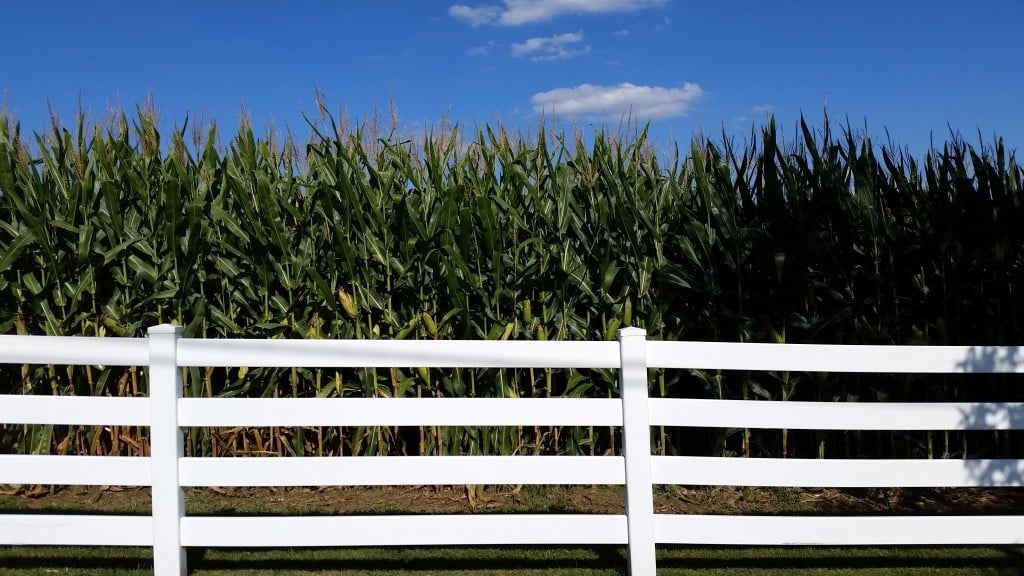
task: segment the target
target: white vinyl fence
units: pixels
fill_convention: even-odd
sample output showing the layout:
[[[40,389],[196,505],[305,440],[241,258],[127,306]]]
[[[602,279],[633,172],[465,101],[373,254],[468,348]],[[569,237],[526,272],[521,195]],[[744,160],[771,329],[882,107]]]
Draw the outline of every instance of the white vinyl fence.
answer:
[[[619,329],[617,342],[209,340],[179,339],[181,329],[164,324],[150,329],[148,339],[0,336],[0,363],[149,366],[150,398],[57,397],[0,395],[0,423],[150,426],[151,457],[45,456],[0,455],[0,484],[152,486],[152,516],[54,515],[0,515],[0,545],[81,545],[152,546],[156,576],[186,574],[185,547],[274,547],[418,545],[627,544],[632,575],[655,574],[655,544],[813,545],[1024,544],[1024,516],[818,517],[682,515],[654,514],[652,488],[656,484],[816,487],[1024,486],[1024,460],[825,460],[651,456],[650,426],[838,430],[1000,430],[1024,428],[1024,405],[1013,403],[939,403],[917,404],[738,401],[648,398],[648,368],[898,373],[1023,372],[1017,348],[788,345],[647,341],[643,329]],[[181,427],[244,426],[344,426],[598,425],[623,427],[624,456],[508,456],[301,458],[185,458]],[[598,368],[619,369],[621,399],[522,399],[464,398],[198,399],[181,397],[181,367],[391,367]],[[268,517],[186,517],[182,486],[430,485],[502,484],[625,485],[626,515],[467,515]]]

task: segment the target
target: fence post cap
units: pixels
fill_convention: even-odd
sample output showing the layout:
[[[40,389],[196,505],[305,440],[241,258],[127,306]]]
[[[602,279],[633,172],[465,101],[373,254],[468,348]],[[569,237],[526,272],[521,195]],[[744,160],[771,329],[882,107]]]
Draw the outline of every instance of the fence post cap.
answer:
[[[619,338],[628,337],[645,337],[647,333],[645,329],[633,327],[628,327],[624,328],[617,329],[617,335]]]
[[[173,334],[180,335],[183,329],[182,327],[169,324],[162,324],[155,326],[148,327],[148,335]]]

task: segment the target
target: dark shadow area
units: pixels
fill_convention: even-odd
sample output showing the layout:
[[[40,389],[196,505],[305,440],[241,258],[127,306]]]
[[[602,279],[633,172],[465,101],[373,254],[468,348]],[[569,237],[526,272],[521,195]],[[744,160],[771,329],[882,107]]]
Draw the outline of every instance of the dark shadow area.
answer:
[[[186,565],[188,568],[188,573],[190,574],[194,572],[196,566],[201,566],[206,557],[207,549],[205,548],[186,548]]]
[[[626,548],[613,546],[594,547],[594,550],[602,567],[616,567],[616,572],[621,576],[629,576],[628,559]]]
[[[733,569],[787,570],[832,569],[839,570],[848,569],[876,570],[910,568],[930,569],[989,569],[1006,576],[1024,574],[1024,566],[1021,562],[1024,552],[1014,547],[980,547],[971,549],[1001,552],[987,557],[970,556],[958,557],[946,555],[930,558],[914,555],[922,548],[903,546],[898,549],[906,554],[897,556],[890,550],[861,549],[866,553],[852,555],[836,549],[810,549],[808,556],[797,556],[791,553],[796,549],[776,548],[763,548],[764,556],[750,557],[745,554],[729,555],[733,551],[744,552],[752,549],[741,547],[695,548],[685,547],[673,547],[664,551],[687,551],[685,555],[666,554],[658,559],[658,569],[690,569],[694,570]],[[782,551],[778,554],[770,554],[774,551]]]
[[[49,515],[76,516],[116,516],[139,517],[146,517],[150,516],[149,511],[117,511],[97,509],[95,510],[74,508],[76,509],[70,509],[59,507],[44,507],[42,508],[34,508],[0,509],[0,514],[9,515],[34,515],[45,516]]]
[[[1007,547],[1003,549],[1006,558],[1015,566],[1018,567],[1018,574],[1024,574],[1024,550],[1018,547]]]
[[[371,570],[386,573],[392,571],[421,571],[428,572],[465,571],[530,570],[604,569],[619,566],[622,574],[626,574],[624,554],[617,546],[575,548],[534,546],[530,547],[506,546],[499,549],[487,547],[458,547],[459,555],[442,557],[437,555],[436,548],[402,548],[401,553],[391,548],[385,556],[377,549],[367,550],[365,554],[349,550],[342,556],[298,560],[285,554],[269,558],[264,551],[246,551],[255,553],[253,558],[208,558],[189,566],[196,570],[296,570],[312,572],[342,569],[349,570]],[[545,554],[519,555],[521,552],[548,550]]]
[[[505,546],[501,547],[452,547],[296,549],[188,549],[189,570],[232,571],[269,570],[314,572],[343,569],[386,573],[394,571],[433,573],[451,571],[476,571],[480,572],[526,570],[613,570],[625,576],[629,572],[624,548],[616,546],[567,547],[550,546]],[[658,548],[658,568],[668,570],[760,570],[772,573],[799,570],[974,569],[1007,576],[1024,574],[1024,551],[1018,547],[902,547],[898,550],[878,548],[811,548],[693,547],[678,546]],[[150,568],[152,559],[147,549],[122,549],[99,555],[82,555],[74,548],[56,550],[46,557],[0,549],[0,567],[16,570],[61,570],[70,566],[85,570],[137,570]],[[961,549],[972,553],[959,554]]]
[[[238,548],[213,550],[202,548],[187,548],[187,559],[190,573],[199,570],[243,571],[252,570],[275,570],[312,572],[342,569],[351,570],[436,572],[453,571],[535,570],[606,569],[613,566],[620,574],[627,574],[624,549],[616,546],[571,547],[537,546],[466,547],[335,548],[255,549]],[[25,547],[0,549],[0,567],[15,570],[63,569],[72,566],[78,569],[105,570],[149,569],[152,565],[152,556],[147,549],[119,550],[99,555],[84,555],[76,548],[59,549],[45,557],[28,553]],[[440,555],[437,550],[451,550],[456,554]]]

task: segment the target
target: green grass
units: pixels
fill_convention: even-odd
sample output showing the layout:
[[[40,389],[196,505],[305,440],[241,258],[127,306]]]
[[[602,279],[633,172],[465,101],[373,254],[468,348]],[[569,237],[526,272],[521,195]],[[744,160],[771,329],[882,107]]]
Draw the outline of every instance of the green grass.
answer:
[[[626,574],[625,550],[618,547],[565,548],[561,547],[505,547],[501,548],[387,548],[275,550],[190,550],[190,565],[195,576],[287,576],[313,573],[323,575],[410,575],[441,574],[451,576],[475,574],[569,576],[594,576]],[[839,576],[844,575],[870,576],[885,574],[900,576],[941,574],[990,576],[1024,574],[1024,547],[923,548],[671,548],[659,550],[659,574],[687,574],[745,576],[786,574]],[[134,576],[152,573],[150,550],[134,548],[0,547],[0,575],[19,575]]]

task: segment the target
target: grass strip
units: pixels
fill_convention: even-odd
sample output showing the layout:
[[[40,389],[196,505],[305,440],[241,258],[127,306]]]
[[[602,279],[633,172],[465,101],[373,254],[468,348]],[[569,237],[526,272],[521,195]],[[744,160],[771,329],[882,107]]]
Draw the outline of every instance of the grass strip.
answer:
[[[594,576],[626,574],[625,550],[620,547],[534,547],[516,547],[279,549],[257,550],[195,549],[189,551],[190,566],[195,576],[286,576],[314,573],[324,575],[369,575],[478,574]],[[981,547],[823,548],[795,547],[741,548],[729,547],[671,547],[658,550],[659,574],[748,575],[790,574],[797,575],[917,575],[944,574],[967,575],[1016,575],[1024,573],[1024,547]],[[151,552],[143,548],[0,547],[0,574],[41,576],[52,574],[130,576],[151,574]]]

